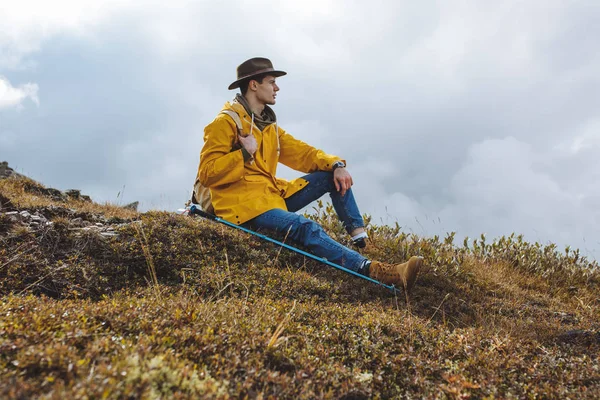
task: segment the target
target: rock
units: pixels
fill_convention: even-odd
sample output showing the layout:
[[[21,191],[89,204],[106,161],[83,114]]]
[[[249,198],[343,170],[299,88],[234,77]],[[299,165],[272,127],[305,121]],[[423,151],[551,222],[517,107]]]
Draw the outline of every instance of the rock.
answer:
[[[90,196],[84,195],[82,195],[80,190],[72,189],[68,190],[64,193],[68,198],[75,200],[80,200],[88,202],[92,201]]]
[[[133,202],[128,204],[124,206],[123,207],[123,208],[128,209],[135,211],[137,211],[139,205],[139,201],[135,201]]]
[[[32,193],[39,194],[47,196],[56,201],[66,201],[70,199],[81,200],[91,202],[90,196],[82,195],[80,190],[72,189],[68,190],[64,193],[57,189],[51,188],[47,188],[25,176],[15,172],[13,169],[8,166],[8,162],[4,161],[0,163],[0,179],[13,178],[26,178],[31,182],[26,182],[24,186],[25,191]],[[5,201],[2,201],[3,204]]]
[[[60,190],[52,188],[44,188],[38,190],[41,194],[49,197],[54,200],[59,201],[65,201],[67,198]]]
[[[33,215],[32,217],[31,215],[31,221],[37,223],[44,222],[46,219],[37,215]]]
[[[12,177],[16,178],[20,177],[24,177],[23,175],[16,173],[13,169],[8,166],[8,162],[4,161],[0,163],[0,179],[3,179]]]
[[[109,238],[118,237],[119,235],[115,232],[110,232],[106,231],[108,232],[101,232],[100,235],[105,238]]]
[[[577,318],[574,314],[563,312],[554,312],[555,317],[559,319],[561,323],[566,324],[574,324],[578,323],[578,319]]]
[[[14,210],[15,208],[10,199],[6,197],[1,193],[0,194],[0,210]]]
[[[8,162],[4,161],[0,163],[0,179],[8,177],[13,171],[12,169],[8,167]]]
[[[562,343],[576,343],[586,345],[596,344],[600,344],[600,332],[596,332],[591,330],[586,330],[576,329],[574,330],[570,330],[558,336],[557,340]]]
[[[71,189],[69,191],[68,189],[65,193],[69,198],[77,200],[80,199],[81,195],[81,190]]]

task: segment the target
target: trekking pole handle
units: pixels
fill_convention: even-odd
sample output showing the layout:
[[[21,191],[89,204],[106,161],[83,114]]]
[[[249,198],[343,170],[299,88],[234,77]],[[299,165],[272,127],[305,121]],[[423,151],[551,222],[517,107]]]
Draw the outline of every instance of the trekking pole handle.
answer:
[[[199,215],[205,218],[212,220],[216,220],[216,216],[208,213],[202,210],[201,208],[194,204],[193,203],[190,207],[190,213],[193,214]]]

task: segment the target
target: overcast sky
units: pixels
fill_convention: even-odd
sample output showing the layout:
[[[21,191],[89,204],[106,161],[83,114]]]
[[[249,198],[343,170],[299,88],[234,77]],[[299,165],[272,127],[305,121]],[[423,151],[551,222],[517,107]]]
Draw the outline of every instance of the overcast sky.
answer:
[[[517,232],[528,240],[580,247],[584,255],[597,259],[600,252],[600,45],[600,1],[401,1],[397,0],[205,1],[119,1],[57,0],[50,2],[0,0],[0,161],[52,188],[79,188],[96,201],[125,204],[139,199],[141,209],[177,210],[188,199],[197,169],[204,128],[235,93],[226,89],[235,78],[236,65],[253,56],[265,56],[289,75],[278,79],[280,90],[275,108],[281,126],[296,137],[347,160],[361,212],[372,214],[375,223],[398,224],[406,231],[428,236],[456,231],[458,237],[486,235],[490,238]],[[282,166],[278,174],[287,179],[300,175]]]

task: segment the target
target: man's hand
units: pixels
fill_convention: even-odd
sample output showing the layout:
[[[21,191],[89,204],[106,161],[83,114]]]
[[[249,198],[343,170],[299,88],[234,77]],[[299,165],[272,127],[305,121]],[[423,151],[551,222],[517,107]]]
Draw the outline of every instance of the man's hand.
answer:
[[[250,134],[247,136],[238,135],[240,143],[246,150],[251,156],[252,154],[252,157],[257,150],[257,146],[258,148],[257,142],[253,134]]]
[[[347,190],[350,189],[353,184],[352,178],[350,174],[345,168],[341,167],[340,168],[336,168],[333,174],[334,184],[335,182],[336,190],[343,196],[345,195]]]

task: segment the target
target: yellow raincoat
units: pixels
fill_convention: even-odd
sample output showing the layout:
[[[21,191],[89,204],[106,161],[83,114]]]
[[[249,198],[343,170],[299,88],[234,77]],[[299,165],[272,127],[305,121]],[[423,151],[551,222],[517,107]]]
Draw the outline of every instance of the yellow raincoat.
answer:
[[[204,186],[210,189],[214,209],[216,215],[232,223],[241,224],[267,211],[277,208],[287,210],[285,199],[307,186],[308,182],[301,178],[289,181],[275,177],[278,161],[293,169],[308,173],[319,170],[331,171],[333,164],[342,158],[327,154],[293,137],[274,123],[267,126],[262,132],[255,126],[252,133],[255,137],[258,145],[253,161],[244,161],[243,154],[238,144],[237,127],[231,116],[220,114],[205,128],[204,145],[201,151],[197,180]],[[226,102],[224,110],[230,109],[238,113],[242,121],[243,135],[247,135],[251,127],[251,117],[241,104]]]

